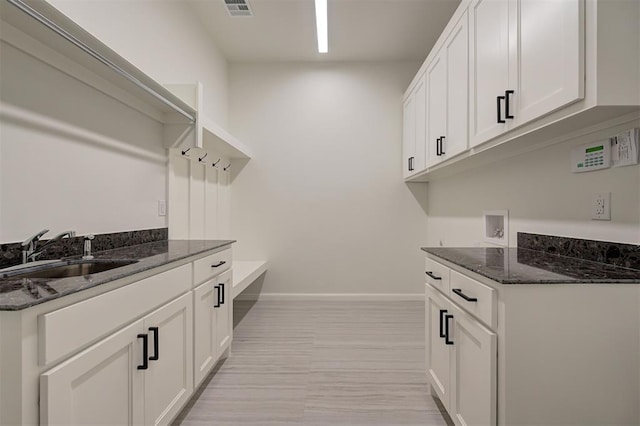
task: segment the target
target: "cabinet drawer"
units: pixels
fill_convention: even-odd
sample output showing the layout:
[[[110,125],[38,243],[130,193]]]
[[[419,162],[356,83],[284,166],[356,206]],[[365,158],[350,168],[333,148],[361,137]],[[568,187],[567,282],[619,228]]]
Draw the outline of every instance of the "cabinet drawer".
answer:
[[[450,271],[450,286],[449,297],[456,303],[464,309],[479,319],[491,328],[495,329],[497,325],[497,311],[496,307],[497,303],[497,294],[494,289],[455,271]]]
[[[447,267],[437,262],[427,258],[426,260],[425,273],[426,281],[430,284],[444,293],[447,294],[449,293],[450,283],[450,269]]]
[[[39,360],[41,365],[46,365],[63,357],[132,321],[142,313],[147,312],[188,291],[191,284],[191,266],[187,264],[165,272],[146,278],[134,283],[40,316],[38,320],[39,340]]]
[[[205,257],[194,262],[194,284],[199,284],[227,270],[231,267],[231,248]]]

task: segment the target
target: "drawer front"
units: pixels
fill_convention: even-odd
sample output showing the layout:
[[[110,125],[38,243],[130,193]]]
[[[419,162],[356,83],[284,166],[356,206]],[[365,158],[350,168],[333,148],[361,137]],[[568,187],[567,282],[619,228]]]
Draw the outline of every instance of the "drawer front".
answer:
[[[434,287],[438,289],[444,293],[448,295],[450,286],[450,269],[447,267],[431,259],[427,258],[426,260],[425,273],[426,281]]]
[[[39,343],[39,360],[41,365],[46,365],[59,359],[119,328],[131,322],[142,314],[155,308],[188,291],[192,283],[191,266],[187,264],[165,272],[146,278],[131,284],[38,317]]]
[[[453,270],[450,273],[450,285],[449,296],[452,300],[466,311],[479,319],[491,328],[495,329],[497,325],[497,293],[494,289]]]
[[[231,249],[227,249],[205,257],[195,261],[194,264],[194,284],[199,284],[213,277],[214,277],[227,270],[231,267]]]

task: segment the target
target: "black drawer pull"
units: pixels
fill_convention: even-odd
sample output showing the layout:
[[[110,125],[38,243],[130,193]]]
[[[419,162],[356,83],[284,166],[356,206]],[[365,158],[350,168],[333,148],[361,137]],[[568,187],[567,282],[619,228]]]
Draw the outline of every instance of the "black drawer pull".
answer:
[[[506,90],[505,93],[505,118],[508,119],[512,119],[515,117],[514,116],[510,114],[510,95],[516,93],[512,90]]]
[[[502,116],[501,109],[501,100],[505,100],[505,96],[498,96],[497,99],[497,123],[505,123],[507,122],[500,117]]]
[[[216,308],[220,307],[220,287],[218,286],[214,286],[214,290],[215,288],[217,291],[217,300],[215,306],[214,304],[214,308]]]
[[[445,310],[440,310],[439,313],[440,313],[439,318],[439,329],[440,337],[443,338],[445,337],[445,334],[443,326],[444,326],[443,316],[449,311]]]
[[[453,319],[453,315],[446,314],[444,318],[445,326],[445,337],[444,335],[446,345],[453,345],[454,343],[450,338],[449,333],[450,329],[449,328],[449,319]]]
[[[470,297],[466,295],[462,292],[462,289],[455,289],[455,288],[451,291],[465,300],[469,302],[477,302],[478,299],[476,298]]]
[[[435,276],[432,271],[427,271],[424,273],[430,277],[435,280],[442,280],[442,277]]]
[[[443,149],[443,144],[445,140],[446,136],[442,136],[440,139],[440,155],[445,155],[444,148]]]
[[[219,291],[219,293],[221,301],[219,302],[220,304],[221,305],[225,303],[224,295],[224,291],[225,285],[224,283],[220,283],[219,286],[220,286]]]
[[[221,261],[217,264],[211,265],[212,268],[216,268],[221,266],[227,263],[225,262],[227,261]]]
[[[139,370],[144,370],[148,369],[148,334],[138,334],[137,336],[138,338],[143,340],[142,344],[143,346],[143,361],[142,365],[138,365],[137,368]]]
[[[154,355],[150,357],[149,358],[150,361],[155,361],[159,360],[159,328],[157,327],[149,327],[149,331],[154,333],[154,344],[153,342],[154,350]]]
[[[441,155],[440,148],[440,146],[441,138],[437,138],[436,141],[436,155],[439,156]]]

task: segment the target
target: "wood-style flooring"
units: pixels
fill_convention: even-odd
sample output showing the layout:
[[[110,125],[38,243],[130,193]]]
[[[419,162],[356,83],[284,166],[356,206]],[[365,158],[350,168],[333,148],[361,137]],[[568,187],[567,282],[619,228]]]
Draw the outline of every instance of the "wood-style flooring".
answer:
[[[234,301],[234,334],[231,356],[217,367],[217,371],[208,377],[190,403],[177,418],[176,424],[189,425],[387,425],[447,425],[451,420],[444,418],[433,398],[429,395],[424,370],[424,304],[418,301],[392,302],[260,301],[256,302]]]

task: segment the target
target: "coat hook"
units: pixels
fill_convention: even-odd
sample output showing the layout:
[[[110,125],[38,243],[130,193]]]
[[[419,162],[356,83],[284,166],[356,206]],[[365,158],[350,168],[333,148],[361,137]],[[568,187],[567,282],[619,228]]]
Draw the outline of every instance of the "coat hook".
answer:
[[[209,154],[207,153],[205,153],[203,157],[200,157],[198,158],[199,162],[202,162],[204,158]]]
[[[188,151],[190,151],[191,148],[186,148],[188,149],[184,150],[181,151],[183,156],[185,156],[186,155]]]
[[[230,162],[229,165],[223,168],[224,171],[227,171],[229,168],[230,170],[231,164]]]
[[[214,167],[217,167],[217,165],[221,160],[221,158],[219,158],[216,162],[212,163],[213,168]]]

